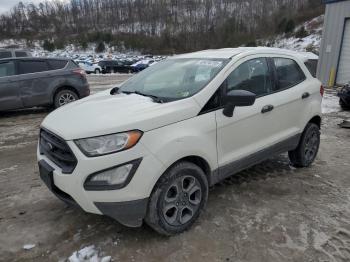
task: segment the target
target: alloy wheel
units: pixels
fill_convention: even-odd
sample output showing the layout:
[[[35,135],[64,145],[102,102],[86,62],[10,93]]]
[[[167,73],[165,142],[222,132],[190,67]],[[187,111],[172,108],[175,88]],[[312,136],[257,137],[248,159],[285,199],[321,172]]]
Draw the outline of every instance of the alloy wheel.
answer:
[[[74,95],[68,92],[66,93],[62,93],[60,96],[58,102],[59,100],[59,106],[62,106],[75,101],[76,99]]]
[[[319,138],[316,129],[308,134],[305,141],[306,141],[305,146],[305,150],[304,152],[306,161],[308,162],[312,162],[314,159],[317,153],[319,144]]]
[[[192,176],[188,175],[189,176],[182,176],[173,181],[167,189],[162,202],[162,215],[165,220],[169,225],[174,226],[178,226],[183,225],[189,222],[192,218],[198,211],[200,207],[202,200],[202,191],[200,182],[196,178]]]

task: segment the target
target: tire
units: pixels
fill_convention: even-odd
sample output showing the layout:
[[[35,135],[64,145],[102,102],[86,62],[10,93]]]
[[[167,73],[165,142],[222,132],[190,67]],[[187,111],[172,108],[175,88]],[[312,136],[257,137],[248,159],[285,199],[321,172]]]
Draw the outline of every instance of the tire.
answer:
[[[320,141],[320,130],[319,126],[313,123],[308,123],[301,136],[298,146],[295,150],[288,152],[289,158],[293,166],[298,167],[307,167],[311,165],[315,159],[317,155],[319,147]]]
[[[57,108],[58,108],[67,104],[71,102],[73,102],[79,99],[77,94],[73,91],[68,89],[65,89],[60,91],[55,95],[54,100],[54,107]]]
[[[98,69],[95,69],[94,72],[96,74],[100,74],[102,72]]]
[[[339,101],[339,103],[340,107],[344,110],[349,110],[350,109],[350,105],[346,104],[341,98]]]
[[[160,179],[157,183],[153,191],[149,201],[147,214],[145,220],[149,226],[162,235],[169,236],[181,233],[189,229],[199,216],[206,204],[208,196],[208,181],[202,169],[193,163],[183,161],[176,164],[167,171]]]

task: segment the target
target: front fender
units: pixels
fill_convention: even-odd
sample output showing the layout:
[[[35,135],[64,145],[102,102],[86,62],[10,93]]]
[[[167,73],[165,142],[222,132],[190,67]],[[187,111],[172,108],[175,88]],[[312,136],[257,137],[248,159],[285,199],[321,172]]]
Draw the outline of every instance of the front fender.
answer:
[[[196,156],[205,160],[209,166],[211,171],[217,169],[218,165],[217,157],[216,134],[216,128],[215,113],[213,112],[179,122],[147,132],[146,132],[142,138],[142,143],[163,165],[163,170],[155,176],[154,184],[166,170],[173,164],[179,160],[191,156]]]

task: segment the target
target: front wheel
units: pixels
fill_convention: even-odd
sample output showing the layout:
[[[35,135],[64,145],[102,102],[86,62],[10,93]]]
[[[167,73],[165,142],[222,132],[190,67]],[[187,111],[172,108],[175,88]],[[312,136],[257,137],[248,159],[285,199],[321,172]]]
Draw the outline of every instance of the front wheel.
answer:
[[[67,104],[75,101],[78,100],[78,96],[77,95],[74,91],[66,89],[67,90],[62,90],[57,93],[54,98],[54,107],[57,108],[58,108]]]
[[[320,130],[319,126],[313,123],[309,123],[304,130],[300,139],[298,147],[294,150],[288,152],[290,160],[293,166],[298,167],[307,167],[311,165],[317,155],[320,143]]]
[[[208,196],[208,182],[203,170],[193,163],[187,162],[179,162],[166,172],[157,184],[151,196],[146,217],[145,219],[147,224],[160,234],[168,236],[181,233],[190,228],[195,221],[206,204]]]

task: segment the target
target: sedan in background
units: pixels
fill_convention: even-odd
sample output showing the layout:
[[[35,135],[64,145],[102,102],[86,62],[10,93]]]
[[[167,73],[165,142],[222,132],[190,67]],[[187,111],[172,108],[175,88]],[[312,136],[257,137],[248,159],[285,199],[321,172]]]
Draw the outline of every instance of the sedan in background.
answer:
[[[98,63],[98,64],[102,69],[102,73],[106,74],[107,73],[132,73],[132,70],[129,64],[124,61],[116,60],[103,60]]]
[[[136,73],[142,71],[152,65],[155,61],[153,60],[142,60],[138,62],[132,65],[131,64],[132,71]]]

